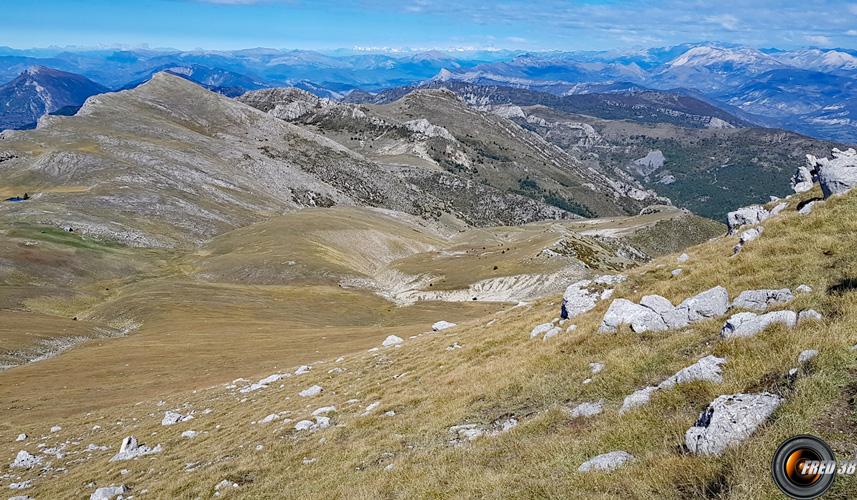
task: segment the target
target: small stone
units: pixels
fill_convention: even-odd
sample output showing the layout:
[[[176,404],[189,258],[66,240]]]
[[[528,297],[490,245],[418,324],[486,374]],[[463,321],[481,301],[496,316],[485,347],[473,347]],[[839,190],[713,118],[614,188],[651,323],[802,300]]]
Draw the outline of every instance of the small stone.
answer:
[[[682,274],[684,269],[678,268],[671,271],[671,275],[674,277],[676,277]]]
[[[811,202],[807,203],[798,210],[798,213],[802,215],[809,215],[812,211],[814,207],[818,202],[816,201],[809,201]]]
[[[589,402],[581,403],[569,411],[571,418],[590,417],[600,414],[603,410],[604,400],[600,400],[595,402]]]
[[[274,414],[270,414],[265,417],[257,422],[260,424],[267,424],[279,419],[279,414],[278,416],[275,412]]]
[[[803,364],[808,362],[815,358],[818,354],[817,350],[812,349],[810,350],[805,350],[800,353],[798,357],[798,363]]]
[[[296,369],[294,373],[296,376],[305,374],[310,372],[311,371],[311,367],[307,365],[302,365]]]
[[[199,432],[191,430],[188,430],[181,433],[181,437],[191,439],[197,436]]]
[[[804,284],[801,284],[794,290],[798,293],[805,294],[811,293],[814,289],[808,285]]]
[[[453,323],[446,321],[438,321],[432,325],[432,330],[435,331],[439,331],[451,328],[458,326],[454,323]]]
[[[328,417],[319,415],[315,417],[316,423],[317,428],[322,429],[329,428],[331,419]]]
[[[823,318],[822,314],[813,309],[807,309],[809,310],[804,310],[799,313],[798,318],[798,323],[800,324],[807,321],[821,321]]]
[[[323,392],[323,387],[316,385],[314,385],[299,392],[299,396],[304,397],[313,397],[318,395]]]
[[[51,433],[56,433],[62,430],[62,427],[57,425],[54,426],[50,428],[50,430]]]
[[[553,323],[544,323],[536,326],[531,330],[530,334],[530,338],[534,338],[539,336],[549,331],[554,328]]]
[[[679,384],[689,383],[695,381],[705,381],[718,384],[722,383],[722,371],[720,366],[726,363],[726,359],[710,355],[702,358],[695,363],[681,370],[658,385],[658,389],[667,389]]]
[[[127,494],[127,489],[123,484],[118,486],[113,486],[98,488],[95,492],[90,495],[90,500],[111,500],[118,496]]]
[[[624,451],[613,451],[595,457],[585,462],[578,468],[578,472],[590,472],[594,471],[603,472],[610,472],[620,467],[630,461],[634,460],[634,456]]]
[[[394,335],[390,335],[383,341],[382,346],[386,348],[398,345],[403,343],[405,341],[399,337]]]
[[[313,429],[315,424],[312,421],[308,420],[301,420],[295,424],[294,429],[298,431],[312,430]]]
[[[17,442],[25,441],[28,437],[28,435],[24,433],[22,433],[18,435],[16,439]]]
[[[636,391],[624,399],[623,404],[619,412],[620,415],[638,407],[645,405],[649,402],[653,393],[658,390],[658,387],[653,386],[649,386]]]
[[[544,334],[544,341],[548,341],[547,340],[556,336],[562,332],[562,329],[558,327],[553,327]]]
[[[177,412],[171,411],[166,411],[161,423],[162,426],[168,426],[193,419],[193,415],[183,415]]]
[[[327,415],[325,414],[336,412],[336,406],[324,406],[326,407],[321,407],[317,409],[312,412],[312,416]]]
[[[604,368],[605,364],[598,362],[591,362],[593,363],[589,363],[589,367],[593,375],[600,373]]]
[[[676,259],[678,263],[684,263],[688,261],[690,259],[689,258],[688,254],[684,253],[680,254]]]

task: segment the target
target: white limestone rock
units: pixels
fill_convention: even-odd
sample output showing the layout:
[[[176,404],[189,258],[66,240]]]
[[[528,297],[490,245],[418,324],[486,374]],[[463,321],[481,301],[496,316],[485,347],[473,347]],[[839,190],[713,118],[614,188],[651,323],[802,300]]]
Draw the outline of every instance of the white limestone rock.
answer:
[[[294,429],[298,431],[306,431],[314,429],[315,425],[314,421],[308,420],[300,420],[295,424]]]
[[[679,384],[688,383],[694,381],[706,381],[719,384],[722,383],[722,374],[721,365],[726,364],[726,359],[710,355],[702,358],[695,363],[681,370],[658,385],[658,389],[667,389]]]
[[[323,392],[323,388],[318,385],[313,385],[299,392],[299,396],[304,397],[313,397],[318,395]]]
[[[558,327],[552,327],[551,329],[546,332],[545,332],[543,340],[545,341],[558,335],[562,332],[562,329]]]
[[[630,395],[624,398],[623,404],[619,411],[620,415],[646,404],[650,401],[652,394],[658,390],[658,387],[654,386],[649,386],[636,391]]]
[[[28,469],[32,468],[41,464],[43,460],[41,457],[37,456],[31,454],[25,450],[21,450],[17,453],[16,457],[9,467],[13,468],[17,468]]]
[[[683,269],[681,268],[677,268],[671,271],[671,275],[674,277],[680,276],[683,272]]]
[[[812,211],[818,202],[816,201],[809,201],[811,202],[807,203],[801,207],[798,211],[799,214],[804,215],[809,215]]]
[[[805,294],[811,293],[814,289],[808,285],[804,284],[802,284],[797,287],[796,287],[795,291],[798,293]]]
[[[578,467],[578,472],[610,472],[622,466],[628,462],[634,460],[634,456],[624,451],[612,451],[607,453],[597,456],[585,462]]]
[[[684,253],[680,254],[676,259],[678,263],[684,263],[688,261],[690,259],[689,258],[688,254]]]
[[[782,202],[773,207],[770,211],[770,217],[773,217],[778,215],[784,210],[788,207],[788,203],[784,202]]]
[[[183,415],[177,412],[173,411],[166,411],[161,423],[162,426],[168,426],[193,419],[193,415]]]
[[[188,430],[181,433],[181,437],[189,439],[193,439],[194,438],[199,434],[198,431]]]
[[[606,312],[598,331],[602,333],[607,333],[616,332],[620,325],[625,324],[629,324],[634,332],[639,333],[650,331],[665,331],[668,327],[659,314],[644,306],[636,304],[626,299],[619,298],[613,301]]]
[[[534,326],[530,333],[530,338],[534,338],[539,336],[549,331],[554,328],[553,323],[545,323]]]
[[[857,152],[852,147],[844,151],[835,148],[831,151],[833,158],[817,158],[811,155],[807,155],[807,167],[811,172],[815,172],[825,198],[847,192],[857,184]]]
[[[771,216],[765,208],[760,205],[753,205],[751,206],[743,207],[727,214],[727,223],[730,234],[736,233],[737,229],[745,225],[754,225],[759,224]]]
[[[803,193],[811,190],[813,186],[814,182],[813,176],[809,168],[805,166],[800,166],[792,177],[791,180],[791,186],[795,193]]]
[[[728,448],[736,445],[748,438],[758,427],[764,423],[782,402],[781,397],[768,393],[746,394],[722,395],[717,398],[703,411],[695,424],[685,433],[685,444],[692,453],[706,455],[720,455]]]
[[[26,433],[22,433],[18,435],[16,439],[16,442],[19,442],[24,441],[28,439],[28,435]]]
[[[726,322],[721,330],[721,337],[725,339],[734,338],[744,338],[754,336],[774,324],[782,324],[789,328],[793,328],[797,322],[797,314],[793,311],[775,311],[760,315],[749,312],[738,313],[731,316]]]
[[[435,331],[440,331],[455,327],[457,324],[442,320],[437,322],[432,325],[432,330]]]
[[[589,363],[589,367],[593,375],[600,373],[604,368],[606,366],[602,363],[598,362],[591,362],[593,363]]]
[[[733,300],[732,307],[739,309],[746,309],[756,311],[764,311],[772,306],[786,304],[794,300],[794,295],[787,287],[782,289],[764,289],[743,291]]]
[[[312,412],[312,416],[327,415],[328,413],[332,413],[337,411],[337,410],[336,406],[325,406],[317,409]]]
[[[570,418],[579,418],[584,417],[586,418],[598,415],[603,411],[604,401],[602,400],[592,402],[585,402],[576,406],[569,411]]]
[[[813,309],[804,310],[799,312],[798,319],[798,324],[800,324],[809,321],[821,321],[823,318],[822,314]]]
[[[129,436],[123,439],[119,452],[111,458],[110,462],[129,460],[148,455],[160,453],[162,450],[160,443],[153,448],[143,445],[139,445],[136,438],[133,436]]]
[[[390,335],[383,341],[382,346],[386,348],[402,344],[405,341],[399,337],[394,335]]]
[[[739,242],[742,246],[746,244],[759,238],[764,231],[763,227],[759,226],[754,228],[749,229],[741,233],[739,237]]]
[[[798,357],[798,363],[803,364],[808,362],[815,358],[818,354],[818,350],[811,349],[809,350],[805,350],[800,353]]]
[[[90,500],[111,500],[119,496],[124,495],[128,492],[126,488],[123,484],[118,486],[114,486],[102,487],[95,490],[90,496]]]
[[[311,367],[307,365],[302,365],[296,369],[294,373],[295,376],[297,376],[305,374],[310,372],[311,371]]]

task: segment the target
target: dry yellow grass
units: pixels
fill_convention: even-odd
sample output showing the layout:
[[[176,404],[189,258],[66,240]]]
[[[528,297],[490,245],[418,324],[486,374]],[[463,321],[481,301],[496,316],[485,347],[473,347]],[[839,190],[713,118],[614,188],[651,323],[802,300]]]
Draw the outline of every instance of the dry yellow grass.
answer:
[[[679,331],[639,335],[626,330],[611,336],[594,332],[608,302],[576,320],[578,331],[546,342],[528,340],[531,326],[556,316],[558,297],[471,320],[452,330],[408,339],[401,348],[351,354],[338,364],[329,358],[315,365],[309,374],[291,377],[247,396],[217,385],[192,391],[175,391],[164,397],[140,397],[138,404],[120,404],[63,420],[22,423],[27,410],[7,399],[11,389],[5,385],[0,454],[8,463],[19,449],[69,441],[63,458],[50,461],[68,470],[37,477],[35,473],[19,474],[36,482],[29,494],[39,498],[76,498],[90,493],[95,485],[126,484],[134,494],[160,498],[207,498],[223,478],[242,485],[225,496],[253,498],[693,498],[776,498],[780,494],[770,480],[769,461],[779,441],[796,433],[814,433],[826,439],[841,458],[857,452],[854,395],[857,391],[857,359],[849,347],[857,342],[857,292],[829,293],[830,287],[856,274],[857,194],[826,201],[807,217],[795,214],[794,206],[766,224],[765,235],[731,258],[735,237],[726,237],[693,248],[680,278],[670,277],[675,257],[670,255],[632,271],[615,295],[635,299],[646,293],[659,293],[675,301],[721,283],[733,296],[744,289],[812,285],[815,292],[798,297],[788,308],[816,308],[827,319],[790,330],[775,327],[751,339],[723,341],[717,336],[723,320],[710,320]],[[765,390],[777,391],[788,399],[767,424],[740,446],[717,458],[694,457],[681,450],[684,433],[711,399],[720,394]],[[621,416],[616,413],[625,395],[647,384],[657,382],[708,353],[727,357],[722,385],[695,383],[657,393],[649,405]],[[465,447],[449,447],[447,428],[463,422],[487,424],[512,414],[522,422],[508,433],[476,440]],[[637,461],[611,474],[579,474],[576,467],[594,455],[621,448],[637,456]],[[124,436],[134,434],[143,443],[164,445],[164,453],[128,462],[107,462]],[[325,405],[337,405],[332,427],[312,434],[292,431],[293,423]],[[246,371],[260,378],[295,363],[286,354],[272,350]],[[606,412],[589,420],[569,420],[564,404],[604,398]],[[801,351],[812,347],[821,353],[792,385],[784,376]],[[164,409],[196,410],[196,419],[170,427],[159,426]],[[828,497],[849,498],[857,481],[840,477]],[[251,424],[274,412],[282,412],[292,423]],[[314,383],[325,387],[320,397],[301,398],[296,393]],[[602,361],[607,367],[586,386],[591,361]],[[112,446],[109,451],[82,452],[88,443]],[[11,443],[18,431],[32,435],[27,444]],[[129,336],[128,349],[154,348]],[[382,403],[371,416],[359,415],[374,400]],[[202,433],[192,440],[179,437],[188,428]],[[64,426],[58,434],[47,433],[52,423]],[[464,348],[446,351],[457,340]],[[214,361],[212,381],[221,367]],[[338,366],[343,373],[327,373]]]

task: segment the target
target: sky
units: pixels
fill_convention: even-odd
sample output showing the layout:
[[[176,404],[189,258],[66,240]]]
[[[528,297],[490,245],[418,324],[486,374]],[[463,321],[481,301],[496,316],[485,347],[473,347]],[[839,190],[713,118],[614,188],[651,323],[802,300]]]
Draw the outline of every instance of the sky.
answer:
[[[699,1],[695,0],[636,1],[618,0],[541,1],[507,0],[488,1],[470,0],[155,0],[141,1],[119,0],[21,0],[5,2],[0,11],[0,46],[27,48],[53,46],[200,49],[224,50],[257,47],[327,50],[338,49],[428,49],[603,50],[665,46],[698,41],[722,41],[762,48],[832,47],[857,48],[857,2],[824,0]]]

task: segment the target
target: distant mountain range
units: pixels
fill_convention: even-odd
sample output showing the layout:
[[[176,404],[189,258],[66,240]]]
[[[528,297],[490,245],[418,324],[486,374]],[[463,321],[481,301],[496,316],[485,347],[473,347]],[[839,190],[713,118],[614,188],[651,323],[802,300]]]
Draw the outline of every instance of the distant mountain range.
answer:
[[[391,89],[435,82],[456,82],[534,90],[559,96],[600,94],[633,95],[652,91],[692,97],[746,123],[787,129],[824,139],[857,144],[857,50],[843,49],[761,50],[721,43],[697,43],[627,52],[447,52],[363,53],[345,50],[328,53],[300,50],[252,49],[232,51],[104,50],[63,51],[59,50],[28,51],[0,48],[0,82],[16,79],[36,64],[78,74],[108,89],[133,88],[160,71],[170,72],[230,97],[267,87],[295,86],[321,97],[367,102],[373,94],[387,95]],[[3,117],[4,126],[24,127],[23,118]],[[8,110],[30,106],[21,98],[25,102],[7,103]]]

